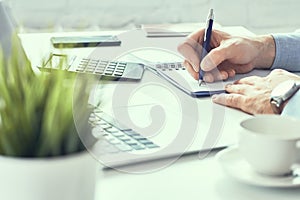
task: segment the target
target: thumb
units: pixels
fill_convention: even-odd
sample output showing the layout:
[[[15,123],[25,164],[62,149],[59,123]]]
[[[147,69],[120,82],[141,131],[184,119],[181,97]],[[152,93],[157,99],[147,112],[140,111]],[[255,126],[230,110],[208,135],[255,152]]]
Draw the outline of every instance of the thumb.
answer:
[[[203,59],[200,64],[201,69],[205,71],[210,71],[214,69],[225,60],[228,59],[228,49],[225,47],[219,46],[219,47],[212,49]]]

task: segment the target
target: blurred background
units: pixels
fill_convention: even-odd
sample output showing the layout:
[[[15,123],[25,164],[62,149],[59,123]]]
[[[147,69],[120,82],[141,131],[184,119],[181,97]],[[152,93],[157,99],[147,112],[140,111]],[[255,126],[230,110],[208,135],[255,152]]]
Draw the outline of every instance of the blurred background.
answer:
[[[203,22],[206,18],[209,8],[215,8],[215,21],[222,25],[243,25],[251,31],[257,34],[262,34],[278,32],[290,32],[300,28],[299,14],[300,0],[187,0],[87,0],[7,0],[17,20],[22,26],[24,32],[39,31],[99,30],[112,29],[120,29],[137,27],[141,24],[157,23]]]

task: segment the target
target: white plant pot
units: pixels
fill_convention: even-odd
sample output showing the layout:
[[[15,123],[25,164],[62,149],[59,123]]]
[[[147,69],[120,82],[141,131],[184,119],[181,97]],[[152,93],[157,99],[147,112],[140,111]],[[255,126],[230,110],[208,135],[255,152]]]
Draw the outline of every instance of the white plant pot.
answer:
[[[0,156],[0,199],[3,200],[93,200],[94,198],[96,175],[96,170],[97,162],[88,152],[74,154],[74,155],[50,158],[26,158],[8,157]]]

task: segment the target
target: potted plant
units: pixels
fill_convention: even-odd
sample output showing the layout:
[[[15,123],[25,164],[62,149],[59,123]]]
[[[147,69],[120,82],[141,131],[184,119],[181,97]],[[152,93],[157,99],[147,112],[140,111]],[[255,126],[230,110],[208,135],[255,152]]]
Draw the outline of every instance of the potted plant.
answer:
[[[93,200],[94,193],[96,172],[96,161],[87,152],[82,140],[82,136],[91,146],[93,142],[90,136],[90,129],[87,123],[90,111],[87,106],[88,98],[87,81],[83,78],[79,79],[61,70],[54,73],[44,73],[36,74],[32,69],[30,62],[20,54],[20,47],[14,45],[10,58],[4,57],[1,51],[0,56],[0,199],[11,200],[52,200],[56,199],[71,200]]]

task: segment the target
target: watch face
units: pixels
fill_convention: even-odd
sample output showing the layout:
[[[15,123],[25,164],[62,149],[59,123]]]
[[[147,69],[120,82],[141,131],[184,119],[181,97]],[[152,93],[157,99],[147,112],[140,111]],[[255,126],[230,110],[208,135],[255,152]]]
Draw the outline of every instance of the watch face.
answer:
[[[289,98],[285,96],[288,95],[292,89],[296,86],[294,81],[290,80],[292,81],[286,81],[280,84],[272,91],[271,96],[272,97],[282,97],[284,99]]]

